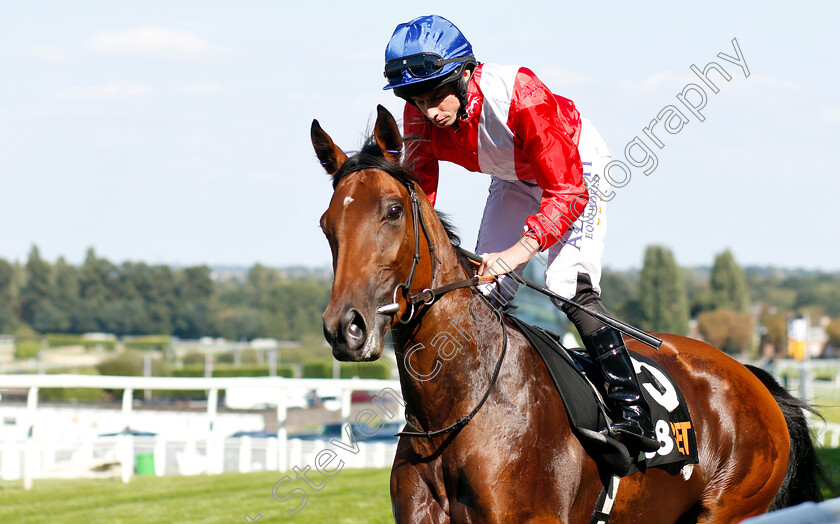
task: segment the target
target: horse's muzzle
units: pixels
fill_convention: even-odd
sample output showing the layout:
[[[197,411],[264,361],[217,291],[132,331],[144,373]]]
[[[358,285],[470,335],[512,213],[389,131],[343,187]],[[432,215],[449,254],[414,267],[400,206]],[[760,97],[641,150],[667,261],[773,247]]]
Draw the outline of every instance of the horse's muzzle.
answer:
[[[324,317],[324,334],[327,341],[333,349],[333,354],[336,359],[342,361],[359,361],[364,357],[359,352],[365,345],[367,339],[368,331],[363,315],[357,310],[353,308],[349,308],[342,313],[337,324],[332,326],[328,320]]]

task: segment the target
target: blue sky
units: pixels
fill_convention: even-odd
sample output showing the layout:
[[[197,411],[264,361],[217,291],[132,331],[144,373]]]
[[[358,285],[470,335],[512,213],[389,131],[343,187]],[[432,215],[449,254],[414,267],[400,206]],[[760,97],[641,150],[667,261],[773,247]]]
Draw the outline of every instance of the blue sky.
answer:
[[[461,27],[481,61],[523,65],[535,71],[554,91],[572,99],[603,135],[616,159],[625,160],[625,146],[637,136],[655,151],[659,165],[647,176],[638,167],[608,205],[609,227],[604,262],[610,268],[640,267],[645,245],[669,245],[681,265],[710,265],[715,254],[729,247],[740,263],[840,270],[840,222],[837,210],[840,133],[838,3],[789,4],[704,2],[692,4],[656,3],[645,6],[544,2],[516,9],[508,2],[424,2],[422,8],[400,7],[379,2],[3,2],[0,6],[0,177],[4,189],[0,207],[0,258],[22,259],[36,243],[46,258],[81,262],[88,246],[110,260],[176,264],[329,265],[330,253],[317,224],[332,192],[308,142],[313,117],[346,149],[357,149],[379,103],[400,115],[402,102],[381,88],[384,47],[396,25],[421,14],[439,13]],[[656,149],[642,131],[689,83],[700,83],[689,66],[703,67],[714,60],[732,76],[715,95],[708,89],[703,122],[692,115],[678,134],[660,133],[664,148]],[[437,207],[452,214],[469,248],[474,242],[489,178],[444,166]],[[751,75],[716,55],[735,55],[732,39],[736,37]]]

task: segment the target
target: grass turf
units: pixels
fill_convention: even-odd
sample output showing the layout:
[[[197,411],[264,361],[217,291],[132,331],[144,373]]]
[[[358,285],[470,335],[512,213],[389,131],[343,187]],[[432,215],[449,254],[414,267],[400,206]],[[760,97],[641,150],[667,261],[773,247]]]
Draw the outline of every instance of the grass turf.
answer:
[[[287,474],[294,479],[295,474],[272,472],[181,477],[136,477],[128,484],[122,484],[119,479],[73,480],[35,480],[32,491],[24,491],[21,482],[0,482],[0,522],[18,523],[183,523],[187,522],[214,523],[247,522],[246,515],[261,523],[274,522],[317,524],[326,523],[364,524],[392,523],[388,485],[390,468],[380,469],[346,469],[327,479],[311,469],[308,476],[315,482],[323,483],[319,492],[299,479],[283,484],[275,491],[278,499],[289,498],[284,502],[277,502],[272,496],[272,487]],[[298,512],[291,516],[287,512],[293,510],[303,500],[299,495],[287,496],[295,488],[306,491],[308,500]]]
[[[299,479],[281,484],[275,492],[276,499],[288,499],[280,503],[271,495],[274,484],[287,475],[294,477],[294,473],[263,472],[259,473],[180,477],[136,477],[128,484],[122,484],[119,479],[83,480],[36,480],[32,491],[24,491],[21,482],[0,482],[0,522],[29,523],[194,523],[216,523],[247,522],[246,515],[255,523],[282,522],[306,524],[338,523],[343,524],[392,524],[388,484],[390,468],[378,469],[346,469],[328,479],[310,470],[311,481],[323,483],[319,492]],[[835,483],[840,477],[840,449],[819,449],[820,458]],[[303,499],[298,495],[289,495],[296,488],[307,493],[307,503],[293,515],[289,515]],[[839,496],[825,489],[825,497]]]

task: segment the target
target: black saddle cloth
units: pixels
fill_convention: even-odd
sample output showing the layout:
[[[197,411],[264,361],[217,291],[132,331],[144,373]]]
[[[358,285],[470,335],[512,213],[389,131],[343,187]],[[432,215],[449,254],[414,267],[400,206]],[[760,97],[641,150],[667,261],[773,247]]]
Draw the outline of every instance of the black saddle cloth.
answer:
[[[685,465],[698,463],[696,439],[687,405],[676,384],[659,364],[635,352],[630,352],[642,392],[650,407],[652,420],[661,446],[658,451],[632,456],[622,443],[608,435],[609,411],[603,400],[606,396],[605,386],[594,364],[583,351],[568,350],[561,344],[559,334],[528,324],[511,315],[506,315],[507,319],[526,336],[543,360],[563,400],[573,431],[593,459],[612,474],[623,476],[648,467],[659,467],[675,475]]]

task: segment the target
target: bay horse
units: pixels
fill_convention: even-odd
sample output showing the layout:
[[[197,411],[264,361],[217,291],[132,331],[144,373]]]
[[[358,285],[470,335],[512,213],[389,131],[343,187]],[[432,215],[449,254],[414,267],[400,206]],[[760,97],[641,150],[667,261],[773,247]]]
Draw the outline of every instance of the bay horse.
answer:
[[[319,161],[332,178],[334,193],[320,224],[332,250],[334,277],[330,301],[323,315],[324,332],[335,358],[342,361],[374,361],[383,354],[385,333],[391,329],[408,423],[421,433],[400,436],[390,480],[393,517],[397,523],[588,523],[603,485],[598,468],[572,432],[564,406],[543,362],[522,335],[472,287],[457,285],[472,277],[455,248],[456,238],[448,224],[438,216],[408,170],[399,164],[404,140],[392,115],[380,105],[374,131],[361,152],[349,158],[314,120],[310,136]],[[615,495],[611,523],[736,522],[778,507],[820,498],[815,476],[816,459],[801,404],[764,372],[745,367],[718,349],[685,337],[661,334],[663,345],[657,350],[629,339],[629,348],[660,363],[679,385],[688,405],[696,432],[699,463],[674,475],[653,467],[623,478]]]

